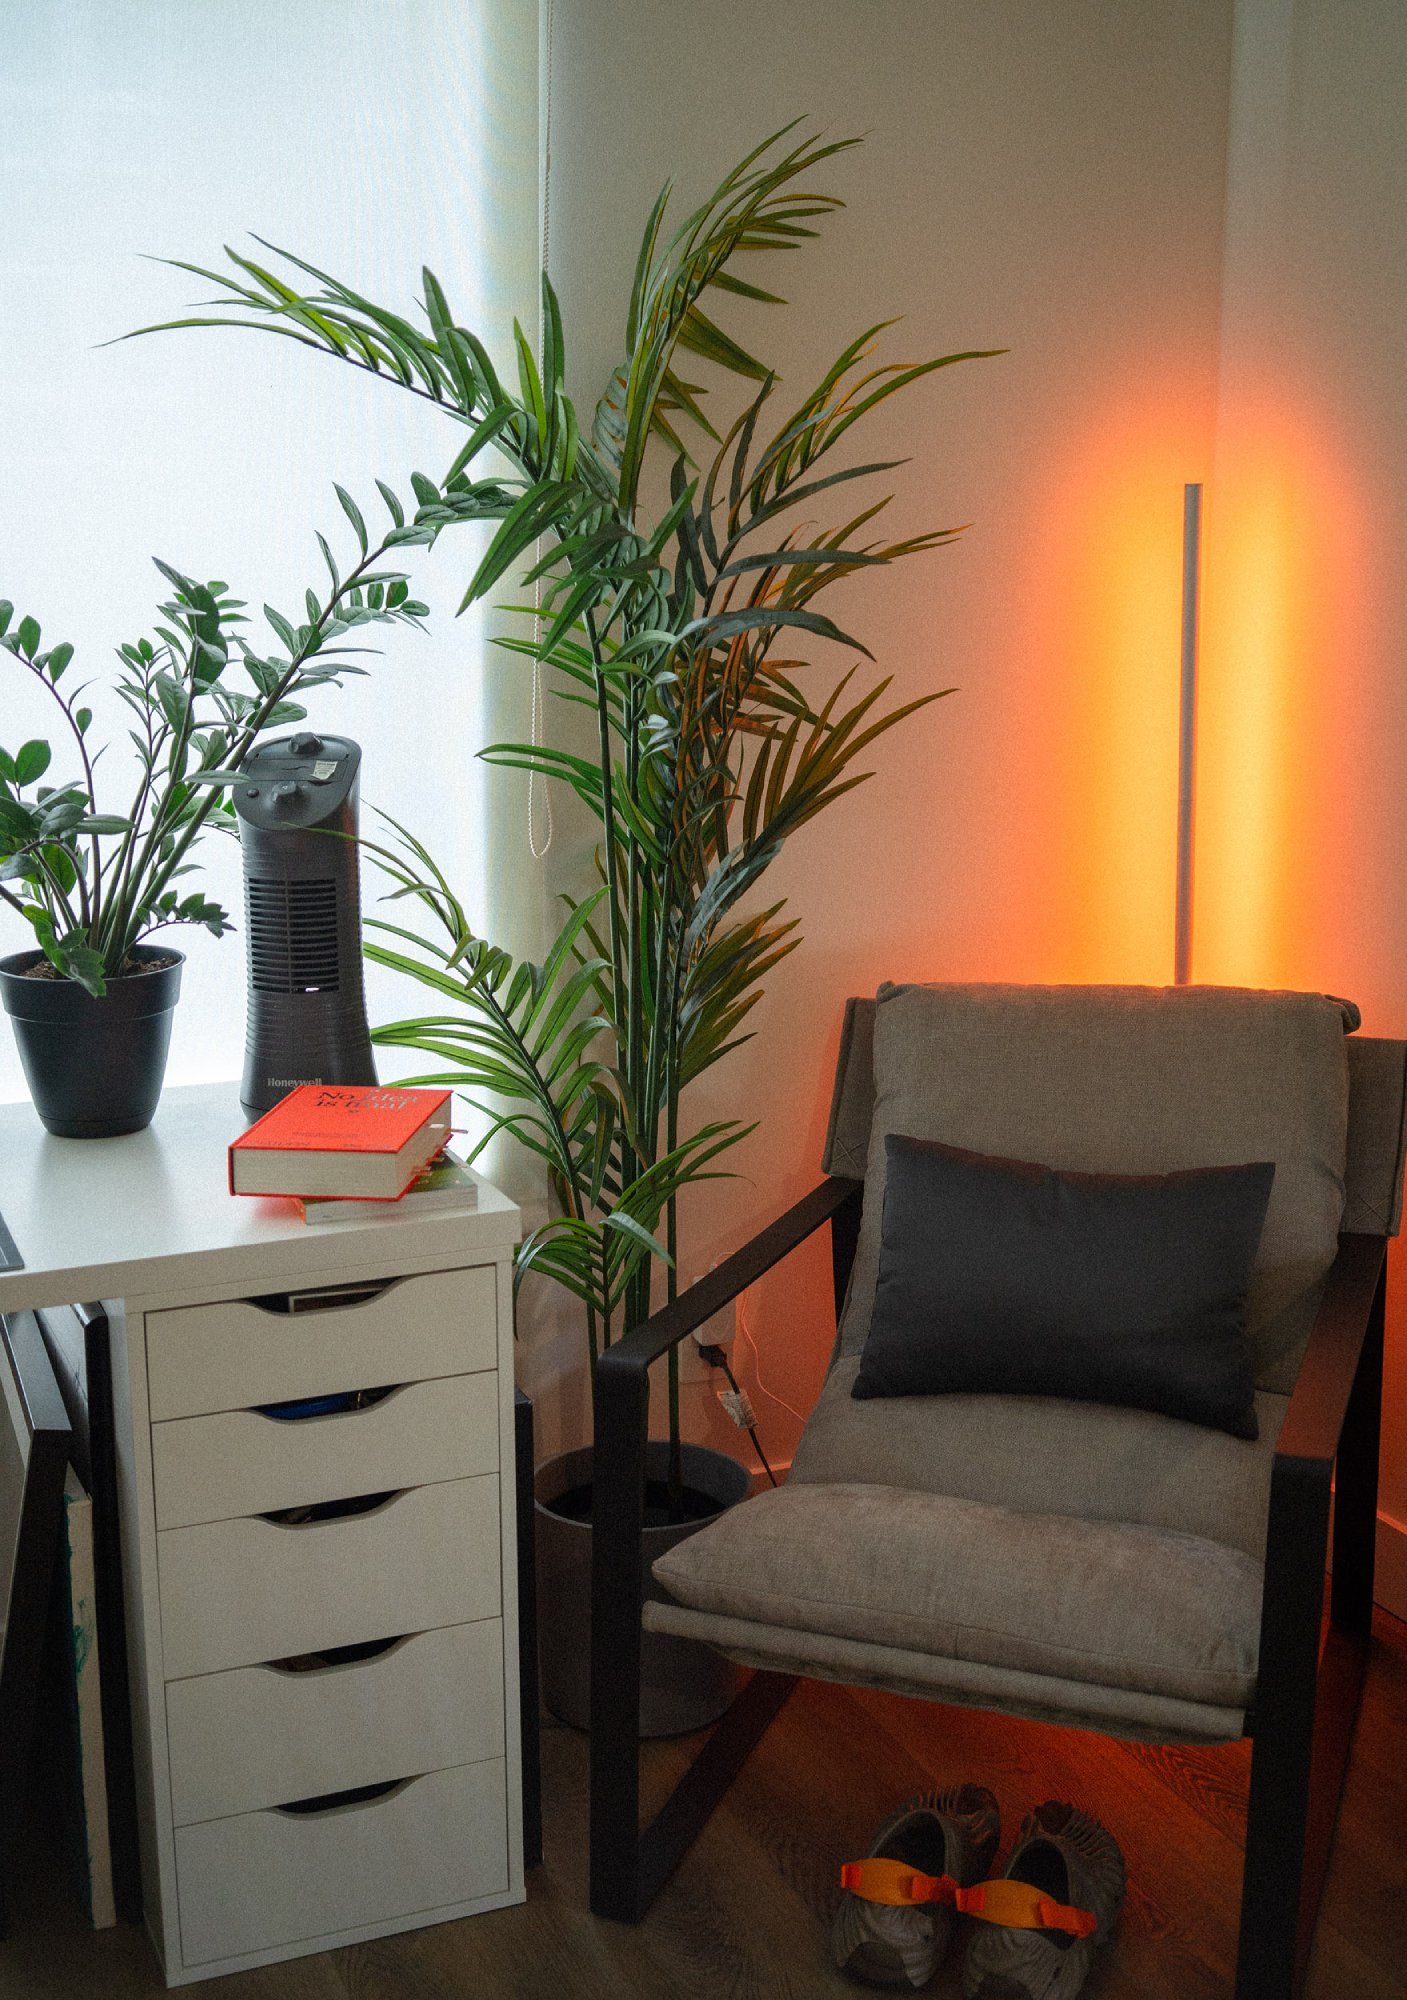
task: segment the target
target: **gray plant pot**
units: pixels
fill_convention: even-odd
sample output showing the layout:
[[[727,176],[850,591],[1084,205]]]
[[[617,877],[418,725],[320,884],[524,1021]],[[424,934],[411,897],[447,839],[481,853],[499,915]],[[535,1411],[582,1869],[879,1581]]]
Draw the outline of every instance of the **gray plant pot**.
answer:
[[[535,1473],[539,1621],[543,1698],[554,1717],[582,1730],[590,1723],[590,1664],[592,1529],[589,1520],[568,1518],[553,1508],[556,1501],[591,1482],[593,1450],[587,1447],[546,1460]],[[743,1681],[743,1671],[707,1646],[647,1630],[641,1637],[641,1736],[648,1738],[693,1733],[715,1722],[731,1704]],[[703,1446],[683,1446],[685,1487],[715,1502],[718,1513],[746,1498],[750,1490],[749,1472],[734,1459]],[[645,1528],[644,1561],[647,1598],[664,1595],[649,1578],[654,1560],[709,1523],[699,1518],[676,1525]],[[652,1482],[667,1477],[668,1444],[660,1439],[647,1447],[647,1478]]]

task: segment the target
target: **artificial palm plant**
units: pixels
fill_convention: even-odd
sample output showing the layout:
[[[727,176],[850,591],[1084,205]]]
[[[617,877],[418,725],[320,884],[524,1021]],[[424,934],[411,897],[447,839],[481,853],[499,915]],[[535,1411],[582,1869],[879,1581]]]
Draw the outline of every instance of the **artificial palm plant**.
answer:
[[[649,1313],[655,1260],[675,1290],[679,1197],[752,1128],[736,1118],[691,1127],[684,1108],[689,1085],[743,1041],[768,971],[800,941],[782,905],[747,901],[788,837],[868,775],[862,763],[880,735],[948,689],[886,706],[890,680],[799,658],[799,646],[871,656],[815,605],[821,593],[851,574],[939,547],[951,529],[884,542],[867,534],[887,497],[821,516],[852,482],[880,478],[901,462],[842,462],[837,448],[880,403],[968,353],[904,364],[871,359],[886,322],[853,339],[800,401],[787,403],[774,371],[716,323],[703,301],[784,302],[739,268],[798,248],[842,202],[807,179],[854,140],[795,139],[790,126],[751,152],[679,228],[666,234],[667,187],[646,222],[626,317],[625,350],[584,436],[564,386],[565,348],[557,297],[544,273],[539,352],[516,326],[516,384],[504,384],[480,339],[457,322],[438,280],[424,272],[423,324],[385,309],[290,252],[271,252],[294,283],[231,251],[232,270],[209,272],[220,308],[167,324],[256,326],[334,356],[441,406],[466,435],[442,481],[415,475],[416,526],[432,533],[467,519],[497,523],[460,608],[514,578],[523,597],[520,631],[498,642],[545,669],[557,694],[586,711],[578,748],[500,742],[479,754],[571,788],[599,822],[595,888],[567,900],[560,931],[542,964],[519,962],[472,931],[460,902],[423,843],[399,825],[375,851],[412,915],[375,923],[370,956],[409,975],[435,997],[431,1011],[377,1030],[378,1040],[431,1058],[423,1078],[485,1094],[489,1131],[508,1131],[546,1162],[557,1212],[520,1247],[518,1271],[541,1270],[582,1300],[592,1354]],[[748,386],[741,408],[716,427],[697,365]],[[672,1487],[678,1486],[678,1386],[671,1352]],[[500,464],[485,477],[475,464],[492,446]]]

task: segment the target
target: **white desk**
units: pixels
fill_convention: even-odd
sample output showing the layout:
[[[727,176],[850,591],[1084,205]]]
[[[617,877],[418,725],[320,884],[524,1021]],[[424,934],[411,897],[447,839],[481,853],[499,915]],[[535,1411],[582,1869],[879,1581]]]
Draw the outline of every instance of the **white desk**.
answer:
[[[229,1196],[224,1146],[245,1123],[232,1085],[169,1089],[148,1132],[99,1142],[51,1138],[27,1104],[0,1107],[0,1206],[26,1268],[0,1275],[0,1312],[101,1299],[110,1317],[144,1903],[169,1985],[522,1901],[510,1257],[520,1229],[517,1208],[482,1180],[475,1214],[354,1218],[308,1228],[292,1205]],[[361,1409],[286,1421],[260,1407],[354,1390],[390,1390]]]

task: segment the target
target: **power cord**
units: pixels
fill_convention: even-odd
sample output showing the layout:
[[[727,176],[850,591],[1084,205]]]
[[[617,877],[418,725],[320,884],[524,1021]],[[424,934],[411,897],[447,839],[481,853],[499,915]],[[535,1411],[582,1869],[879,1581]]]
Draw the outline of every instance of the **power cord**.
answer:
[[[724,1348],[718,1345],[699,1343],[699,1352],[710,1366],[722,1369],[730,1386],[729,1413],[740,1426],[745,1429],[765,1473],[772,1487],[777,1488],[779,1484],[759,1439],[751,1407],[732,1370]]]

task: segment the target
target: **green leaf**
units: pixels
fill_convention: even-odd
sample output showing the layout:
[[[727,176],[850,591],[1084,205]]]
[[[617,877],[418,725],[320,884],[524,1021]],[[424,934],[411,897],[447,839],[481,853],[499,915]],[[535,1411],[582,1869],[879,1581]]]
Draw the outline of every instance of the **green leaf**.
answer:
[[[39,834],[39,820],[35,812],[17,800],[0,797],[0,848],[8,847],[12,849],[32,843]]]
[[[188,692],[170,673],[162,671],[154,676],[153,687],[163,715],[173,731],[180,732],[186,725],[190,705]]]
[[[291,660],[298,650],[297,636],[288,620],[266,603],[264,607],[265,618],[283,645]]]
[[[617,1207],[603,1218],[605,1226],[627,1235],[671,1268],[674,1261],[665,1249],[647,1229],[625,1210]]]
[[[89,946],[79,943],[64,943],[58,947],[59,956],[55,961],[63,972],[95,997],[102,998],[106,991],[102,954]]]
[[[25,657],[32,661],[41,641],[41,628],[32,616],[26,616],[21,622],[17,631],[17,640],[20,648]]]
[[[350,494],[341,485],[335,485],[335,491],[340,503],[356,534],[363,558],[367,555],[369,548],[369,539],[366,525],[360,510]]]
[[[464,595],[459,608],[461,612],[487,592],[519,555],[534,542],[560,508],[572,489],[564,482],[545,480],[534,485],[520,498],[500,524]]]
[[[14,781],[20,785],[28,785],[37,781],[48,768],[51,761],[50,745],[39,739],[31,739],[21,746],[14,759]]]
[[[326,538],[319,532],[316,537],[329,572],[334,598],[340,593],[342,580],[339,569]]]
[[[503,403],[496,406],[474,429],[454,460],[445,478],[446,489],[490,441],[501,434],[518,413],[512,404]]]

